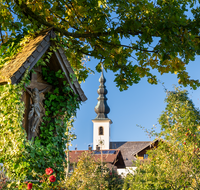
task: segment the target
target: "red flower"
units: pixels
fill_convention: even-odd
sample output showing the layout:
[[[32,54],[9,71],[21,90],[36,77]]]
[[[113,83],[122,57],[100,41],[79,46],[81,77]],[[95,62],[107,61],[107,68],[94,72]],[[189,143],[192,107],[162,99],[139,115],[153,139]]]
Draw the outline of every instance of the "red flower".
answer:
[[[110,175],[112,175],[112,172],[110,172]]]
[[[49,175],[53,173],[53,170],[50,168],[46,168],[45,172],[46,172],[47,175]]]
[[[28,183],[27,187],[28,189],[32,189],[32,183]]]
[[[50,182],[55,182],[56,181],[56,177],[53,175],[52,174],[49,178]]]

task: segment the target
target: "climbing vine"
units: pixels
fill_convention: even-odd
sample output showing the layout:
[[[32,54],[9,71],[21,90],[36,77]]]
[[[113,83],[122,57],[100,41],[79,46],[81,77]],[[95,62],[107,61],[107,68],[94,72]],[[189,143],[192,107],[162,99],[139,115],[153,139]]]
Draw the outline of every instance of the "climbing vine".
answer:
[[[74,94],[72,90],[66,82],[67,81],[63,81],[63,85],[60,89],[58,80],[64,78],[64,74],[60,71],[56,72],[50,71],[48,67],[43,67],[42,72],[45,80],[51,85],[56,87],[49,92],[45,94],[45,99],[44,103],[45,107],[45,116],[43,117],[43,121],[40,128],[41,132],[39,137],[36,137],[34,143],[28,142],[32,146],[27,146],[27,149],[30,154],[30,160],[29,162],[36,173],[35,179],[38,179],[47,166],[52,168],[56,173],[56,177],[57,181],[50,185],[58,185],[59,180],[63,179],[65,174],[64,171],[64,167],[66,164],[66,156],[64,151],[66,147],[68,137],[66,131],[67,133],[67,124],[70,120],[72,116],[75,116],[76,110],[79,106],[78,96]],[[43,189],[46,184],[43,184]],[[33,178],[32,174],[30,177]]]
[[[66,159],[65,151],[68,140],[68,128],[67,124],[72,122],[72,117],[76,115],[76,110],[79,106],[80,101],[78,99],[78,95],[75,94],[65,80],[63,80],[64,75],[60,70],[56,72],[50,70],[44,63],[49,60],[52,52],[48,52],[45,58],[46,60],[40,60],[36,66],[42,66],[42,73],[45,81],[54,87],[49,92],[45,93],[45,98],[44,102],[45,114],[42,119],[43,121],[40,126],[40,136],[36,137],[33,141],[28,141],[26,133],[22,126],[25,107],[22,101],[22,95],[24,90],[24,84],[28,84],[30,72],[27,71],[20,83],[17,85],[8,84],[0,86],[0,155],[0,163],[3,163],[7,171],[6,173],[9,179],[7,186],[8,189],[22,189],[26,187],[26,181],[33,181],[33,189],[45,189],[58,188],[59,184],[59,181],[63,179],[65,175],[64,170],[66,163]],[[56,181],[52,183],[47,183],[42,180],[42,176],[47,167],[52,168],[55,172]]]
[[[0,162],[3,163],[7,171],[6,174],[11,179],[10,183],[8,187],[12,188],[16,186],[18,182],[18,179],[24,180],[28,172],[29,163],[26,160],[26,152],[24,144],[26,140],[26,135],[25,131],[22,127],[24,108],[24,103],[20,100],[23,92],[23,86],[27,81],[27,77],[28,73],[26,72],[24,79],[17,85],[8,84],[0,86],[0,135]]]

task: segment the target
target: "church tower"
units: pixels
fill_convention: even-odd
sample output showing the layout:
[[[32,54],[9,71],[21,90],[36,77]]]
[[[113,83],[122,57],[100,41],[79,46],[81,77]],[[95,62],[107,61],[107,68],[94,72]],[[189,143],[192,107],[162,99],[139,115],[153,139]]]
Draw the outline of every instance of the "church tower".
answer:
[[[97,91],[99,95],[98,99],[97,97],[98,102],[95,108],[95,112],[97,113],[96,119],[92,120],[93,124],[93,148],[95,151],[98,145],[101,149],[105,150],[110,148],[110,125],[112,122],[107,116],[107,115],[110,111],[110,109],[108,105],[107,104],[107,97],[106,99],[107,90],[105,85],[106,80],[103,74],[103,69],[101,75],[101,76],[99,79],[100,85],[98,90]]]

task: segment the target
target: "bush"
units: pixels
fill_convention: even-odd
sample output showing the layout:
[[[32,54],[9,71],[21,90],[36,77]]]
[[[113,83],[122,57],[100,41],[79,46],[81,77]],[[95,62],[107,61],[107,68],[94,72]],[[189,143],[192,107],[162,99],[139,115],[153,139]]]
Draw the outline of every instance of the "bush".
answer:
[[[80,189],[78,190],[93,189],[97,190],[99,189],[103,190],[104,189],[109,189],[118,190],[122,189],[123,184],[123,180],[120,175],[118,175],[115,171],[111,169],[111,171],[106,165],[106,163],[101,163],[101,161],[96,161],[93,156],[92,153],[86,152],[84,152],[81,156],[73,173],[67,180],[65,186],[65,188],[70,189]]]

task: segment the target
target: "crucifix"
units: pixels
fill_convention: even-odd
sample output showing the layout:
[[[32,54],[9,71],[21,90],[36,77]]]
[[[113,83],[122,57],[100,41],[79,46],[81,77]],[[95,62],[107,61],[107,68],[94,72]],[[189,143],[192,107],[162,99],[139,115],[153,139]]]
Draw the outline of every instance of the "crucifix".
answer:
[[[43,104],[43,100],[45,99],[44,94],[44,93],[49,91],[52,87],[52,86],[42,79],[41,67],[36,67],[38,68],[35,68],[31,75],[31,80],[30,84],[26,87],[25,88],[28,96],[28,103],[26,113],[27,121],[26,123],[27,127],[28,140],[32,140],[33,139],[37,136],[39,136],[40,130],[40,125],[42,122],[42,118],[45,114],[45,110]]]
[[[32,126],[30,126],[31,131],[34,133],[36,132],[36,128],[37,129],[37,133],[39,132],[37,128],[40,122],[42,122],[41,115],[42,117],[42,112],[46,112],[45,111],[40,99],[40,94],[43,93],[48,90],[49,87],[46,87],[46,88],[40,91],[36,88],[33,89],[32,92],[26,88],[27,91],[31,97],[32,101],[31,109],[29,113],[28,118],[30,121],[33,117],[33,121]]]

